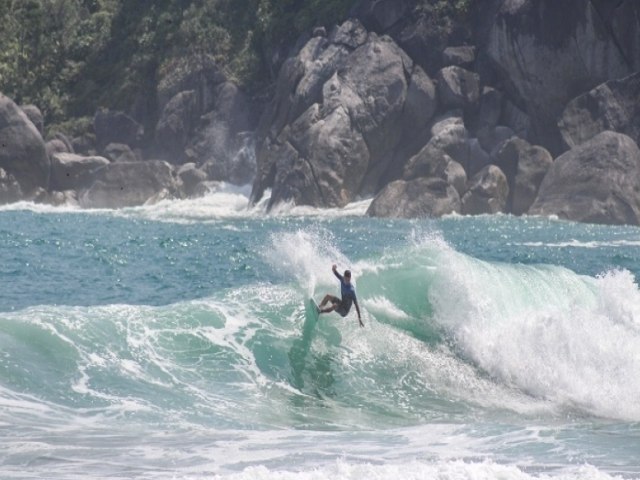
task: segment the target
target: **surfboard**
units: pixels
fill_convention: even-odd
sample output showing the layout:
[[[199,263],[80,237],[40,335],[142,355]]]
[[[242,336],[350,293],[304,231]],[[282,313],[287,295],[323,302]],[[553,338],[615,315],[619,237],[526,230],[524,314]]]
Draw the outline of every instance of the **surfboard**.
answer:
[[[312,297],[305,304],[305,314],[301,337],[295,340],[289,352],[289,357],[292,368],[294,383],[297,388],[301,388],[304,386],[303,373],[305,366],[306,358],[311,346],[314,336],[315,326],[319,317],[319,308]]]
[[[307,314],[309,314],[316,321],[318,320],[320,312],[320,308],[319,307],[313,298],[309,298],[308,302],[307,303]]]

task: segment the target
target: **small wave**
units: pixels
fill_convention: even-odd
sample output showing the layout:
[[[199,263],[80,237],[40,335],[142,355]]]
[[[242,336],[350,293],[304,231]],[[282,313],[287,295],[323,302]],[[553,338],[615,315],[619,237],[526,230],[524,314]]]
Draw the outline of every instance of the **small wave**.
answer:
[[[640,247],[640,240],[624,240],[602,241],[581,241],[573,239],[573,240],[562,242],[544,242],[540,241],[536,242],[526,242],[512,243],[509,245],[537,248],[545,247],[552,248],[582,248],[586,249],[611,248]]]
[[[267,216],[276,217],[305,217],[319,219],[331,219],[364,215],[372,200],[368,199],[355,201],[342,208],[319,208],[307,206],[298,206],[285,202],[274,207],[267,214],[267,207],[270,196],[269,190],[258,204],[250,206],[251,185],[238,186],[222,182],[211,187],[210,192],[202,197],[186,199],[166,199],[153,204],[117,209],[83,209],[76,205],[67,205],[55,206],[23,201],[0,206],[0,211],[30,211],[41,214],[79,213],[115,216],[127,218],[138,218],[163,222],[183,224],[215,222],[222,220],[260,218]]]
[[[318,469],[299,471],[293,470],[271,470],[265,466],[250,467],[239,473],[222,476],[218,475],[213,477],[222,480],[255,480],[268,478],[274,480],[321,480],[325,479],[358,480],[364,478],[374,480],[420,480],[432,478],[442,480],[461,480],[465,479],[484,480],[493,480],[497,478],[508,480],[603,480],[621,479],[620,476],[610,474],[588,465],[567,468],[555,473],[530,473],[517,466],[496,464],[490,461],[479,462],[443,461],[430,463],[416,460],[396,464],[388,463],[383,465],[368,463],[353,463],[340,460],[333,464]]]

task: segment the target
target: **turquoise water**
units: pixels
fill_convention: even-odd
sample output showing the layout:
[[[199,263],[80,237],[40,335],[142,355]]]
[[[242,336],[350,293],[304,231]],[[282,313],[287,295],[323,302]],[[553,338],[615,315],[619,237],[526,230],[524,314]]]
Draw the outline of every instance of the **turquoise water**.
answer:
[[[114,211],[76,211],[21,204],[0,211],[0,479],[52,478],[238,478],[374,478],[640,478],[640,292],[635,280],[640,272],[640,228],[582,225],[537,218],[483,217],[412,221],[365,218],[366,201],[342,211],[288,208],[272,216],[246,206],[246,192],[228,190],[203,199]],[[330,265],[352,269],[366,327],[359,329],[356,316],[325,315],[315,325],[308,320],[304,302],[339,290]]]

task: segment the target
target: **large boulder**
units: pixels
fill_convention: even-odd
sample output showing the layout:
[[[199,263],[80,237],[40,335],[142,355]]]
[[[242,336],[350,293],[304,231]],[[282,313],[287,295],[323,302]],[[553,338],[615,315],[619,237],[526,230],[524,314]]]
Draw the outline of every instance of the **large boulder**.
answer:
[[[528,213],[535,215],[554,215],[564,219],[583,222],[606,224],[640,224],[640,150],[635,142],[628,136],[610,131],[605,131],[563,154],[555,160],[540,186],[537,198]]]
[[[125,144],[111,143],[104,148],[104,157],[108,159],[112,162],[129,162],[142,161],[138,154],[132,150],[129,146]]]
[[[623,79],[609,81],[582,95],[571,101],[565,109],[559,122],[559,126],[566,148],[570,149],[591,138],[601,132],[607,130],[623,133],[633,138],[636,143],[640,143],[640,73],[636,73]]]
[[[432,124],[430,130],[431,137],[427,145],[431,149],[438,149],[450,156],[454,160],[462,165],[467,170],[470,159],[470,151],[469,136],[462,117],[457,115],[457,112],[451,112],[435,119]]]
[[[109,164],[109,160],[103,157],[93,156],[88,157],[70,153],[54,153],[51,158],[51,176],[50,189],[58,191],[75,190],[88,187],[88,183],[92,181],[92,175],[96,170]]]
[[[433,146],[433,144],[429,143],[409,160],[405,166],[403,174],[403,179],[409,181],[421,177],[426,177],[439,178],[445,181],[456,189],[460,196],[464,194],[466,190],[467,175],[462,165],[455,161],[447,154],[442,150]]]
[[[502,144],[496,154],[494,161],[500,167],[507,177],[509,184],[509,194],[507,208],[512,214],[521,215],[527,212],[536,198],[539,187],[543,179],[553,162],[551,154],[544,147],[531,145],[526,141],[517,137],[513,137]]]
[[[54,154],[61,153],[71,153],[68,148],[66,144],[60,139],[55,138],[46,142],[45,147],[46,152],[48,157],[51,159]]]
[[[29,104],[30,105],[21,105],[20,107],[29,119],[34,125],[42,136],[44,137],[44,117],[41,111],[37,106]]]
[[[208,179],[207,173],[201,169],[197,168],[196,163],[187,163],[178,168],[177,174],[182,186],[182,190],[186,196],[194,196],[194,194],[199,193],[199,186]]]
[[[532,140],[556,152],[563,148],[556,121],[569,100],[608,80],[624,77],[640,69],[640,3],[634,0],[624,0],[617,2],[578,0],[497,0],[491,3],[497,6],[497,14],[488,33],[485,51],[496,66],[503,84],[509,87],[509,93],[531,118],[533,131]]]
[[[479,172],[470,180],[468,189],[462,199],[462,213],[466,215],[493,214],[505,212],[509,190],[507,179],[504,173],[496,165],[488,165]]]
[[[411,218],[434,217],[440,217],[444,215],[460,211],[460,198],[456,189],[443,180],[434,178],[418,178],[410,181],[398,180],[390,183],[382,189],[372,202],[367,211],[367,215],[377,217]]]
[[[297,56],[285,62],[279,76],[274,100],[263,116],[258,134],[257,149],[258,172],[252,193],[252,201],[257,202],[266,188],[272,188],[271,205],[284,201],[330,207],[343,206],[358,195],[375,193],[382,185],[402,174],[402,167],[408,158],[419,149],[427,135],[428,123],[436,108],[435,87],[423,70],[415,65],[391,39],[366,32],[358,21],[349,21],[334,30],[328,38],[314,37],[305,45]]]
[[[179,186],[174,169],[169,163],[157,160],[152,160],[141,162],[134,162],[112,163],[101,168],[94,172],[93,180],[90,186],[81,193],[79,200],[82,207],[89,208],[118,208],[142,205],[151,199],[173,194],[179,191]]]
[[[9,98],[0,93],[0,168],[4,169],[8,175],[12,175],[21,185],[22,191],[26,194],[38,187],[48,188],[50,162],[46,152],[44,141],[39,131],[22,110]]]

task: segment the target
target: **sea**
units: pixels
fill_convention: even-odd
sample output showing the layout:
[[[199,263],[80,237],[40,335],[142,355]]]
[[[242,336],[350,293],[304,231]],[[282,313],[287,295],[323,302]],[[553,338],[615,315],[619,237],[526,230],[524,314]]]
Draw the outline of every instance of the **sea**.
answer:
[[[285,205],[267,213],[265,203],[249,206],[249,188],[221,185],[206,197],[117,210],[85,210],[20,203],[0,207],[0,479],[187,479],[419,480],[640,479],[640,227],[580,224],[554,219],[503,215],[412,220],[367,218],[368,200],[340,209],[318,209]],[[346,318],[330,313],[311,323],[307,299],[339,294],[339,285],[330,268],[351,269],[365,328],[359,327],[354,308]]]

